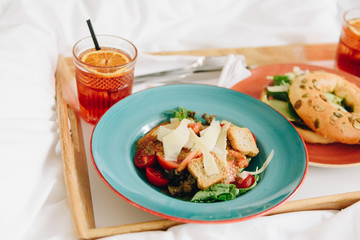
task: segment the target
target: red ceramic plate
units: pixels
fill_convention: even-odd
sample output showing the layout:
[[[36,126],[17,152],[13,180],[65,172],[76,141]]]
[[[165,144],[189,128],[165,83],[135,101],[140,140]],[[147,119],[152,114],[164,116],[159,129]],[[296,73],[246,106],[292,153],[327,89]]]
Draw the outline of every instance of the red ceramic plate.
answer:
[[[344,77],[349,81],[353,82],[360,87],[360,79],[350,74],[341,71],[318,66],[303,64],[278,64],[274,65],[269,65],[263,66],[253,69],[250,77],[238,83],[232,87],[232,89],[249,95],[259,99],[261,92],[272,80],[266,79],[267,76],[272,76],[282,74],[293,71],[293,67],[298,66],[303,70],[307,69],[311,71],[318,70],[324,70],[328,72],[337,74]],[[348,145],[339,143],[323,145],[306,143],[306,146],[308,150],[310,165],[324,167],[349,167],[357,165],[360,165],[360,145]]]

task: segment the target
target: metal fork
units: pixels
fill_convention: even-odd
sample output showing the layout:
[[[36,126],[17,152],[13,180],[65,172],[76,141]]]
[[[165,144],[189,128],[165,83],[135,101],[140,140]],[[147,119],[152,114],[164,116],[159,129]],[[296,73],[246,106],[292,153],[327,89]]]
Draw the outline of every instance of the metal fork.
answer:
[[[195,73],[208,72],[221,71],[227,59],[227,56],[203,56],[198,58],[195,62],[183,68],[174,69],[155,73],[136,76],[133,83],[154,82],[163,82],[167,81],[166,79],[172,80],[177,79],[181,79],[191,75]]]

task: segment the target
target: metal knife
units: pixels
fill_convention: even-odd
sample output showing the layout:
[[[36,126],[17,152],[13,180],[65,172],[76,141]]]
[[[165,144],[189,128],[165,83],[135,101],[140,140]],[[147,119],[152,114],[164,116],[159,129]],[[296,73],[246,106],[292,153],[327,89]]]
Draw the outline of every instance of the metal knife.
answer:
[[[221,71],[223,67],[227,60],[227,56],[201,56],[193,63],[183,68],[174,69],[160,72],[142,75],[136,76],[133,83],[141,83],[149,81],[154,82],[160,81],[158,82],[164,81],[164,78],[172,78],[170,79],[179,78],[184,78],[190,75],[197,73],[206,72]]]

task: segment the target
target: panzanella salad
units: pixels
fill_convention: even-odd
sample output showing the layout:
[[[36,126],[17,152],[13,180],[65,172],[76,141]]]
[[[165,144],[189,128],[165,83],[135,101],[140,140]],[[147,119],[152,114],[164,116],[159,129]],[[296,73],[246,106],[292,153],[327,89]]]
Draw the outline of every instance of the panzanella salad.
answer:
[[[253,172],[246,171],[246,168],[253,157],[259,153],[255,137],[249,129],[236,126],[229,121],[218,121],[214,115],[203,114],[201,120],[195,118],[195,112],[179,107],[178,111],[171,111],[172,115],[169,120],[160,124],[152,129],[144,136],[136,142],[136,153],[134,159],[135,166],[145,173],[147,180],[153,185],[160,188],[168,194],[174,197],[195,202],[211,202],[231,200],[255,187],[258,180],[258,174],[262,172],[270,162],[273,155],[273,151],[260,169]]]

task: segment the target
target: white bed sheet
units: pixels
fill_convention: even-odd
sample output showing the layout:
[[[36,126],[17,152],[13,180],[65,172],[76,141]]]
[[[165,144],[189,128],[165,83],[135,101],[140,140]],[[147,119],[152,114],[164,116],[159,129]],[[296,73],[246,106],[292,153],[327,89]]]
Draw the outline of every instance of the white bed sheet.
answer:
[[[89,35],[85,20],[91,18],[95,31],[99,34],[110,34],[122,36],[134,42],[140,52],[176,51],[181,50],[279,45],[299,43],[320,43],[337,42],[340,31],[340,22],[343,11],[351,7],[360,6],[358,0],[293,0],[229,0],[221,1],[209,0],[198,1],[184,0],[168,1],[164,0],[100,1],[89,1],[1,0],[0,5],[0,67],[1,71],[0,84],[0,148],[2,164],[0,172],[0,187],[2,191],[0,203],[0,239],[77,239],[68,205],[63,176],[58,130],[56,119],[54,74],[59,53],[70,56],[73,43],[83,37]],[[250,221],[223,225],[196,225],[188,224],[172,228],[165,232],[160,231],[131,234],[113,237],[113,239],[213,239],[221,238],[270,239],[360,239],[360,205],[357,204],[343,211],[321,211],[286,214],[255,219]],[[359,168],[350,170],[354,175]]]

